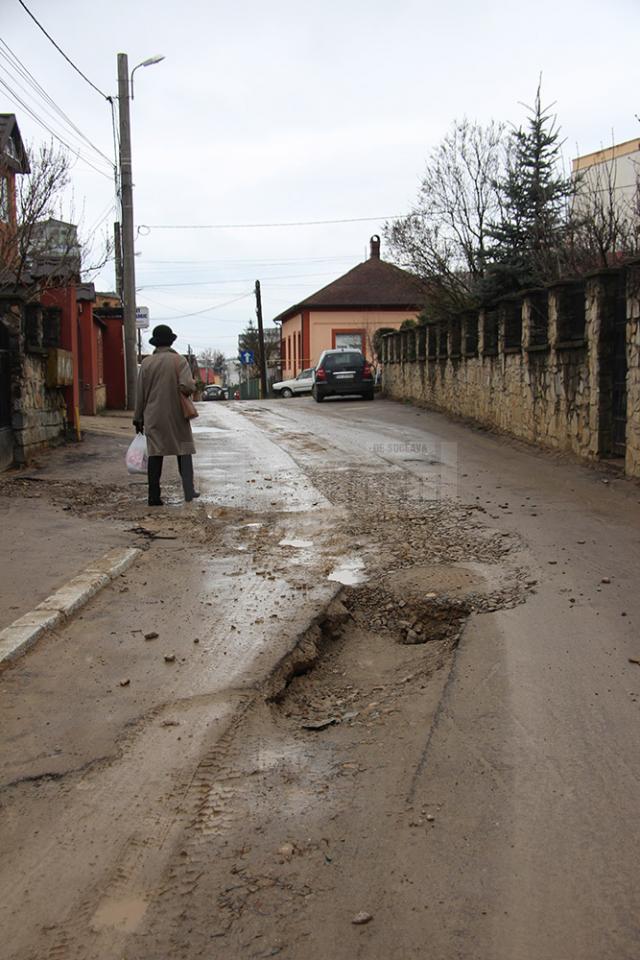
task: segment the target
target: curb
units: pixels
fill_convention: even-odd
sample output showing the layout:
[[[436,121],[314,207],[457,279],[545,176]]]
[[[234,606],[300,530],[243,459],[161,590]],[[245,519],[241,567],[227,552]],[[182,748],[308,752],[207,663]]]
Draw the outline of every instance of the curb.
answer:
[[[114,549],[88,566],[84,572],[75,577],[48,597],[33,610],[19,618],[0,632],[0,667],[16,659],[30,648],[44,632],[55,628],[84,605],[101,589],[135,562],[143,551],[137,548]]]

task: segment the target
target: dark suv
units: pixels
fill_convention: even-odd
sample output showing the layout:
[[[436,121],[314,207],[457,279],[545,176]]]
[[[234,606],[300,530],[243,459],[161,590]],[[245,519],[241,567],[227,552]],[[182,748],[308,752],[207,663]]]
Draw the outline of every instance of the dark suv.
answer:
[[[367,400],[374,400],[374,381],[372,369],[361,351],[356,349],[332,349],[323,351],[314,372],[312,395],[317,402],[323,401],[326,397],[336,395],[360,395]]]

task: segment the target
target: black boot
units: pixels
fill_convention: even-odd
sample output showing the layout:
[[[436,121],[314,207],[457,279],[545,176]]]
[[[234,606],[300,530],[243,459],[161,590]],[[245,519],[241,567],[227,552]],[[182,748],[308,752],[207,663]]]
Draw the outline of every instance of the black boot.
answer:
[[[200,496],[199,492],[195,491],[194,484],[192,455],[180,455],[178,458],[178,467],[182,481],[185,502],[190,502]]]
[[[163,464],[163,456],[148,456],[148,506],[160,506],[164,504],[161,498],[160,481]]]

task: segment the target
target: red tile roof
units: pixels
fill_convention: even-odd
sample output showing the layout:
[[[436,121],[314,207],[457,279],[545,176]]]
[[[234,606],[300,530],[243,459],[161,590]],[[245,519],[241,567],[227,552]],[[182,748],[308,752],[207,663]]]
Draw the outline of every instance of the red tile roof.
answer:
[[[362,309],[390,308],[420,310],[424,307],[424,287],[416,276],[372,254],[369,259],[355,267],[339,278],[308,297],[304,300],[288,308],[276,317],[274,322],[281,322],[305,309]]]

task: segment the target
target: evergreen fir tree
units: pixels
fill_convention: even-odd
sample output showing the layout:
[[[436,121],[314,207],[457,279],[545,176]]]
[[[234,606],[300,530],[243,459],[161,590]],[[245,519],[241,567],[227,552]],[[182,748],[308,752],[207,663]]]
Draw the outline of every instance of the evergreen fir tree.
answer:
[[[501,219],[489,231],[493,241],[491,252],[493,263],[488,272],[487,295],[493,296],[549,282],[559,276],[562,271],[564,241],[567,228],[567,205],[574,192],[573,181],[562,174],[560,130],[550,107],[542,107],[540,84],[537,90],[534,106],[530,108],[526,127],[513,130],[509,142],[506,174],[499,186],[501,205]]]

